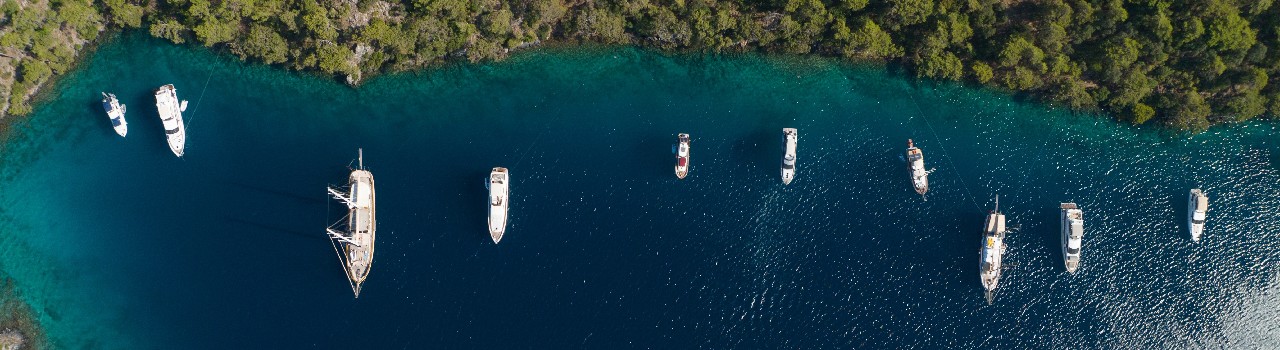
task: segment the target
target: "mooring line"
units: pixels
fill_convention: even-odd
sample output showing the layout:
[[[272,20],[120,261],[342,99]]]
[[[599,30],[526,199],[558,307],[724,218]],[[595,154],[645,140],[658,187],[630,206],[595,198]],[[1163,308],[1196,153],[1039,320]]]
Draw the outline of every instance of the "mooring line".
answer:
[[[190,116],[191,117],[187,118],[186,128],[189,129],[193,122],[195,116],[206,92],[207,92],[207,87],[211,80],[211,78],[214,72],[211,70],[207,78],[201,93],[197,100],[197,104],[193,107],[193,111]]]
[[[921,108],[911,92],[908,89],[907,93],[922,119],[939,144],[939,148],[943,151],[943,154],[947,159],[949,163],[957,172],[957,177],[961,182],[963,187],[968,195],[970,200],[977,210],[982,211],[982,207],[976,202],[976,198],[971,192],[967,183],[959,173],[959,169],[955,164],[953,159],[949,154],[942,140],[938,135],[926,116],[924,114]],[[975,117],[980,114],[983,112],[979,112]]]

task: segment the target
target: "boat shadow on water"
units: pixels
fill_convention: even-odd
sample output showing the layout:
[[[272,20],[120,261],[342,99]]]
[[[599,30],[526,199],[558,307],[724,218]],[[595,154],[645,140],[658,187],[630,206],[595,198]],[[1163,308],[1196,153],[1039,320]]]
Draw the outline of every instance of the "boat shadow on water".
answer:
[[[238,187],[249,191],[238,191],[241,193],[255,193],[268,194],[310,205],[326,202],[328,201],[328,197],[309,196],[296,193],[292,193],[274,189],[237,182],[230,182],[230,186]]]
[[[222,221],[240,224],[249,227],[256,228],[265,231],[275,233],[281,233],[308,239],[314,239],[318,241],[323,240],[327,240],[328,236],[326,236],[322,230],[317,230],[313,232],[306,232],[288,228],[281,226],[274,226],[266,223],[247,220],[241,217],[235,216],[226,215],[222,216]]]
[[[781,185],[779,172],[785,149],[785,141],[781,131],[784,126],[780,125],[776,128],[757,128],[748,134],[731,142],[729,155],[727,160],[732,164],[749,164],[756,168],[751,172],[777,180]],[[797,180],[802,176],[804,164],[803,159],[803,146],[797,146]]]
[[[461,220],[469,233],[465,235],[469,240],[475,240],[475,243],[493,243],[488,227],[488,182],[491,168],[480,171],[469,171],[450,179],[453,188],[459,188],[459,197],[465,199],[460,203],[462,216]],[[509,199],[516,199],[519,183],[517,169],[511,169],[516,175],[509,179]],[[510,209],[506,231],[510,231],[512,227],[512,212],[519,212],[518,206],[512,205]]]
[[[675,148],[677,144],[676,133],[668,135],[657,135],[641,138],[633,144],[633,148],[619,158],[635,160],[635,165],[624,162],[620,162],[619,166],[627,172],[636,172],[640,178],[675,179],[674,170],[676,159]],[[691,175],[698,159],[696,135],[691,134],[691,153],[690,157]]]

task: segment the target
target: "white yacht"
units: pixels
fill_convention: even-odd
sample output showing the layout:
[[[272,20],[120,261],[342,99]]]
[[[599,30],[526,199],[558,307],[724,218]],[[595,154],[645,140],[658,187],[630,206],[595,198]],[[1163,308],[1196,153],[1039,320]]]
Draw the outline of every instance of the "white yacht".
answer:
[[[156,105],[165,130],[167,140],[172,152],[179,157],[183,156],[184,152],[186,132],[182,114],[187,105],[186,101],[179,101],[176,95],[176,90],[172,84],[167,84],[155,90]]]
[[[1062,242],[1062,252],[1066,269],[1069,273],[1073,273],[1077,270],[1080,260],[1083,235],[1083,217],[1082,210],[1074,203],[1061,203],[1060,208],[1060,226]]]
[[[928,189],[928,176],[931,171],[926,171],[922,152],[919,148],[915,147],[912,140],[908,138],[908,147],[906,151],[907,158],[909,165],[910,174],[913,186],[918,194],[924,196]]]
[[[376,195],[373,175],[363,167],[362,149],[359,153],[359,168],[351,170],[347,187],[328,187],[328,193],[348,206],[349,211],[345,218],[327,228],[327,232],[333,244],[350,282],[354,295],[358,298],[363,283],[369,274],[374,253],[376,233]]]
[[[781,167],[781,173],[783,185],[788,185],[794,178],[796,170],[796,152],[798,137],[798,130],[795,128],[784,128],[783,131],[785,138],[785,151]]]
[[[986,217],[984,226],[983,243],[980,252],[980,278],[985,290],[985,294],[988,304],[992,303],[1001,273],[1001,260],[1006,248],[1004,242],[1006,231],[1005,225],[1006,221],[1005,215],[998,210],[998,195],[995,208]]]
[[[489,192],[488,226],[491,237],[495,244],[499,243],[503,236],[507,225],[509,202],[509,174],[507,169],[502,167],[495,167],[491,172],[488,184]]]
[[[116,133],[122,137],[125,137],[127,133],[127,123],[125,119],[126,106],[120,103],[114,94],[102,92],[103,98],[102,103]]]
[[[678,135],[677,162],[675,168],[676,175],[680,180],[687,176],[689,170],[690,154],[690,136],[686,133],[680,133]]]
[[[1199,189],[1191,189],[1188,202],[1188,226],[1192,240],[1198,242],[1203,232],[1207,214],[1208,204],[1208,197]]]

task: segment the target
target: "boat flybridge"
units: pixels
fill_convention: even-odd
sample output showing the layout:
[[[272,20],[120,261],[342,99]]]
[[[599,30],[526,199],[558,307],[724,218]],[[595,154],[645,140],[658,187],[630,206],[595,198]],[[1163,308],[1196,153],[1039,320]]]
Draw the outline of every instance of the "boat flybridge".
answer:
[[[116,133],[122,137],[125,137],[127,133],[127,123],[125,119],[126,107],[124,104],[120,104],[115,95],[110,93],[102,92],[103,98],[102,103]]]
[[[1075,273],[1078,267],[1080,261],[1083,235],[1083,217],[1082,210],[1074,203],[1061,203],[1060,208],[1060,224],[1063,252],[1064,263],[1066,268],[1069,273]]]
[[[788,185],[794,178],[796,170],[796,152],[798,137],[798,130],[795,128],[784,128],[783,131],[785,139],[785,151],[781,167],[781,173],[783,185]]]
[[[1006,248],[1004,241],[1006,232],[1006,217],[998,210],[998,197],[997,195],[995,209],[989,212],[984,223],[983,243],[980,253],[980,278],[985,290],[986,299],[988,304],[992,303],[1001,273],[1001,260]]]
[[[909,165],[910,174],[913,186],[917,193],[923,197],[928,190],[928,175],[933,171],[925,169],[922,151],[918,148],[914,146],[913,140],[908,139],[908,147],[906,151],[907,158]]]
[[[689,170],[690,154],[690,135],[686,133],[680,133],[678,135],[677,162],[675,166],[675,170],[676,176],[680,179],[684,179],[687,175]]]
[[[179,157],[183,156],[184,152],[186,131],[182,115],[182,112],[186,109],[187,101],[179,101],[176,95],[176,88],[171,84],[167,84],[155,90],[156,105],[165,130],[167,141],[173,153]]]
[[[509,204],[509,174],[507,169],[502,167],[494,167],[491,172],[488,184],[489,194],[488,226],[491,237],[495,244],[499,243],[504,234],[507,223]]]
[[[1192,240],[1198,242],[1203,232],[1207,215],[1208,203],[1208,197],[1199,189],[1190,189],[1188,208],[1188,226]]]
[[[369,274],[374,253],[376,233],[376,195],[373,174],[363,167],[362,148],[358,157],[358,168],[352,170],[349,176],[349,184],[345,187],[328,187],[328,193],[345,204],[349,210],[346,216],[326,229],[347,275],[354,294],[358,298],[363,283]]]

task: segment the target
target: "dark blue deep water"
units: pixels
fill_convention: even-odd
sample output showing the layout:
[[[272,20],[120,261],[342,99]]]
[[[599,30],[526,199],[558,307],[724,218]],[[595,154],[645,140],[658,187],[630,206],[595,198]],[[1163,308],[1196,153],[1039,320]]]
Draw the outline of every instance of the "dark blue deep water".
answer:
[[[1020,101],[998,92],[951,84],[935,85],[829,60],[762,56],[667,56],[638,49],[535,50],[499,63],[456,66],[377,78],[356,90],[322,78],[239,62],[227,56],[128,34],[104,45],[48,93],[31,118],[11,119],[0,168],[0,269],[14,279],[59,348],[147,349],[264,348],[837,349],[925,348],[1086,349],[1278,348],[1280,343],[1280,133],[1274,121],[1227,125],[1196,135],[1178,135]],[[378,183],[379,230],[374,267],[360,299],[353,298],[323,228],[341,215],[323,188],[346,180],[346,169],[361,146]],[[985,303],[977,274],[980,221],[997,193],[1012,225],[1004,278],[993,306]],[[150,91],[171,82],[189,103],[187,157],[178,160],[167,150]],[[494,166],[509,167],[513,177],[511,225],[500,246],[490,242],[485,226],[485,175]],[[1070,276],[1061,264],[1057,205],[1077,201],[1086,213],[1086,240],[1081,271]],[[907,138],[914,138],[935,171],[927,202],[911,190],[902,155]],[[1186,192],[1202,186],[1212,199],[1207,233],[1192,244],[1185,229]],[[799,173],[790,187],[778,181],[783,126],[800,128]],[[98,104],[98,91],[114,91],[129,107],[129,137],[116,137]],[[691,177],[675,180],[671,147],[679,131],[694,136]]]

